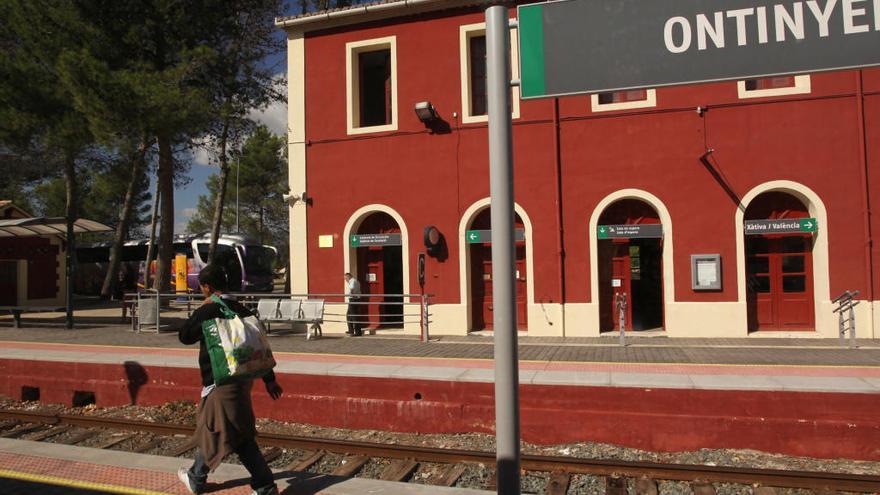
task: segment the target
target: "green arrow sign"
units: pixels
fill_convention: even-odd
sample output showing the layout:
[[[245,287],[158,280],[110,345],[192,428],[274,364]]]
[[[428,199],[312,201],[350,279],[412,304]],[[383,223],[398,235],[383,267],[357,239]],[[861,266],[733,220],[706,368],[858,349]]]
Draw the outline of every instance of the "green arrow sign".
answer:
[[[470,230],[466,232],[466,237],[467,243],[481,243],[482,234],[480,230]]]
[[[466,233],[466,242],[470,244],[481,243],[491,243],[491,230],[468,230]],[[516,229],[514,233],[516,242],[525,242],[525,233],[524,229]]]
[[[350,239],[350,243],[351,247],[359,247],[360,243],[360,240],[358,235],[351,235]]]
[[[803,232],[817,232],[817,223],[815,218],[801,218],[800,221],[800,230]]]

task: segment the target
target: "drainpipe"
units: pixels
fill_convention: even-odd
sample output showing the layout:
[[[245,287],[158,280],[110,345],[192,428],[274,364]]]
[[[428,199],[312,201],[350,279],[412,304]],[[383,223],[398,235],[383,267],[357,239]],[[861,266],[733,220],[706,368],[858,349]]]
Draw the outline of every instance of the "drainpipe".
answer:
[[[863,71],[859,70],[856,73],[857,95],[857,114],[859,130],[860,179],[862,187],[863,215],[865,242],[865,272],[866,294],[869,303],[872,328],[874,320],[874,302],[876,298],[874,293],[873,276],[872,246],[873,242],[871,228],[871,214],[868,177],[867,178],[868,168],[866,144],[866,129],[864,111]]]
[[[562,186],[560,139],[559,98],[553,98],[553,146],[554,154],[556,187],[557,225],[558,229],[557,244],[559,279],[559,289],[563,337],[566,336],[565,321],[565,306],[566,302],[565,283],[565,270],[564,265],[565,261],[563,215]]]

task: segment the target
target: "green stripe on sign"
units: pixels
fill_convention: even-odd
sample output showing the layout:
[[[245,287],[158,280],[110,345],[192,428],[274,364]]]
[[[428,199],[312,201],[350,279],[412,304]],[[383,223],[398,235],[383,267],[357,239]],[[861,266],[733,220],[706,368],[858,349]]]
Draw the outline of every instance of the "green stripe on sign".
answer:
[[[543,14],[542,5],[519,6],[519,27],[521,70],[521,96],[525,98],[543,96],[545,92],[544,57]]]

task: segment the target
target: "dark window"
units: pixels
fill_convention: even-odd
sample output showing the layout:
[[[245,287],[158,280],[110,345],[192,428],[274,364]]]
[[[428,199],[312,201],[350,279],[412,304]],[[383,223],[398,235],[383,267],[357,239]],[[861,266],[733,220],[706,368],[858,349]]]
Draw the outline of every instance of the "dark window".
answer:
[[[784,276],[782,286],[783,284],[783,292],[788,293],[802,293],[806,291],[806,277],[803,275],[797,275],[793,276]]]
[[[359,91],[360,113],[360,127],[378,126],[390,124],[392,120],[391,95],[391,53],[389,49],[374,51],[358,53],[358,65],[360,86]]]
[[[609,104],[642,101],[648,100],[647,91],[648,90],[643,89],[639,90],[633,90],[599,93],[598,98],[599,104]]]
[[[778,77],[772,77],[753,79],[749,79],[745,81],[745,86],[748,91],[772,89],[795,87],[795,80],[794,76],[780,76]]]
[[[753,292],[760,293],[770,293],[770,280],[768,276],[753,276],[750,282],[749,287]]]
[[[769,258],[765,257],[750,257],[748,260],[748,268],[750,273],[769,273]]]
[[[783,273],[805,273],[805,256],[782,256],[782,269]]]
[[[480,36],[474,36],[469,39],[470,75],[471,105],[471,115],[487,115],[487,90],[486,47],[486,38],[484,34]]]

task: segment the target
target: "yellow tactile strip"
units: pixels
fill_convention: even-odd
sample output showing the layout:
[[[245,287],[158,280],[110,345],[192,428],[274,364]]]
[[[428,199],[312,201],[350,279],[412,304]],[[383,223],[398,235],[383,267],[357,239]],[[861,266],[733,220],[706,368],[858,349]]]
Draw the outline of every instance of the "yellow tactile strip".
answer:
[[[118,494],[143,495],[184,495],[189,493],[177,478],[176,473],[171,473],[113,466],[45,457],[16,454],[0,453],[0,478],[6,478],[83,489],[88,489]],[[222,491],[222,493],[247,493],[246,487],[236,487],[236,489]]]

